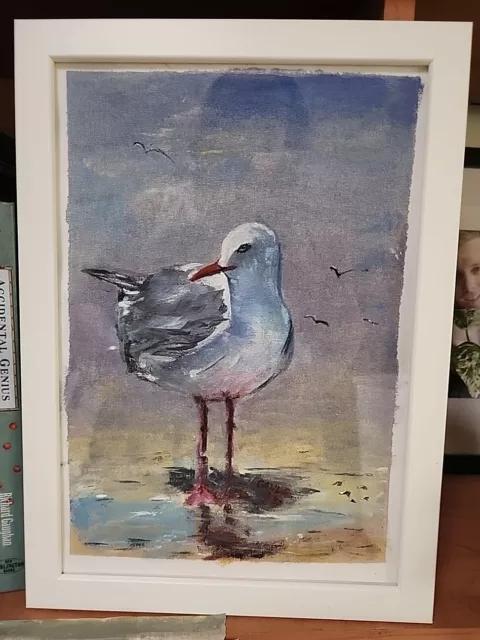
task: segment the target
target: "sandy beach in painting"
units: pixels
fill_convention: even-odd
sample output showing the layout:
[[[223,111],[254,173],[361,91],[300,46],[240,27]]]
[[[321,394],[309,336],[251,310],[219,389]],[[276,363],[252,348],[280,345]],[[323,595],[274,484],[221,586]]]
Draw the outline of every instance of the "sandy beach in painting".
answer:
[[[292,562],[383,562],[385,557],[386,506],[388,499],[388,468],[371,466],[373,459],[367,461],[363,471],[353,464],[329,470],[321,454],[321,434],[312,442],[311,429],[295,430],[295,441],[284,447],[289,434],[278,432],[266,434],[263,443],[261,436],[239,430],[237,438],[237,456],[242,465],[235,475],[237,486],[246,489],[243,500],[237,496],[227,511],[222,507],[187,508],[183,505],[193,474],[190,464],[182,466],[184,461],[191,461],[195,443],[194,433],[173,451],[171,441],[160,433],[124,434],[122,438],[112,431],[97,432],[94,436],[75,437],[70,439],[72,519],[71,553],[76,554],[174,558]],[[222,484],[221,473],[215,470],[214,462],[222,459],[222,438],[214,438],[211,449],[211,482],[214,487]],[[270,468],[256,466],[262,453],[268,457]]]

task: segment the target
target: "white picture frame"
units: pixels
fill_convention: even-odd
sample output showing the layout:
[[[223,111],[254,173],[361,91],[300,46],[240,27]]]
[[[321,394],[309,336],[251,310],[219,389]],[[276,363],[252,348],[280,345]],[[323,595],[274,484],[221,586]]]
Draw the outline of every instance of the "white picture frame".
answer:
[[[448,376],[457,236],[459,223],[468,96],[471,24],[461,23],[235,20],[21,20],[15,22],[15,59],[21,347],[25,521],[26,598],[28,607],[71,609],[229,615],[419,622],[432,621]],[[59,64],[87,64],[125,65],[167,63],[302,65],[357,67],[364,65],[392,71],[413,67],[425,74],[423,151],[419,158],[411,196],[419,206],[418,232],[412,242],[418,249],[416,275],[409,274],[415,293],[405,302],[412,315],[413,342],[405,419],[404,443],[397,443],[398,472],[391,488],[397,502],[395,525],[396,571],[366,583],[329,578],[328,568],[320,576],[291,564],[270,568],[267,575],[259,566],[219,566],[194,575],[191,568],[169,572],[144,564],[110,564],[107,571],[98,558],[88,558],[67,571],[64,554],[62,479],[68,462],[60,430],[59,297],[61,289],[58,252],[58,216],[63,202],[58,176],[56,73]],[[430,321],[433,306],[436,322]]]

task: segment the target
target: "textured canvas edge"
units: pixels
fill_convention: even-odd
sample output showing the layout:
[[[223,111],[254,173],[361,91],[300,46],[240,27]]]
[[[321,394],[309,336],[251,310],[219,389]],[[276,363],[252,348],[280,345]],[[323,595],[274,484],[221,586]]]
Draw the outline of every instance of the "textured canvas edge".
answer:
[[[15,22],[15,55],[20,281],[20,319],[22,330],[22,389],[24,418],[25,516],[27,606],[34,607],[124,611],[215,614],[422,622],[432,619],[446,405],[449,349],[455,270],[456,242],[459,221],[468,96],[471,25],[466,23],[423,23],[214,20],[74,20],[28,21]],[[427,66],[429,90],[423,179],[413,359],[402,517],[401,549],[398,584],[376,585],[254,580],[209,580],[112,575],[64,574],[62,559],[62,523],[61,510],[58,349],[56,223],[55,62],[109,62],[125,64],[139,62],[209,62]],[[438,320],[431,326],[430,317],[433,303]],[[444,283],[439,292],[434,285]]]

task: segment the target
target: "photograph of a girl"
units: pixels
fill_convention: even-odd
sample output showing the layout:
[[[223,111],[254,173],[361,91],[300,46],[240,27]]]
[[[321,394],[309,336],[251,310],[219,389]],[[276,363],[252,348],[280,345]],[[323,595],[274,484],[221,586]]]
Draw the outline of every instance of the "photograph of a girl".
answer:
[[[455,299],[455,308],[460,309],[480,309],[480,231],[460,231],[457,259],[457,269]]]
[[[461,230],[459,234],[453,327],[452,334],[452,345],[449,390],[449,397],[462,398],[480,398],[480,231]]]

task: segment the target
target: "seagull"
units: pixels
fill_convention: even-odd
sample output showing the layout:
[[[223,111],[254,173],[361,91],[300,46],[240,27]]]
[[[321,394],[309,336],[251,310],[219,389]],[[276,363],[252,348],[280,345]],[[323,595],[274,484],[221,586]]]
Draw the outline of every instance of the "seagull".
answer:
[[[341,276],[354,271],[354,269],[349,269],[342,272],[336,267],[332,265],[329,268],[330,270],[334,272],[337,277],[338,278],[342,277]]]
[[[162,388],[178,392],[193,399],[197,409],[199,421],[196,474],[193,488],[186,500],[188,506],[219,504],[219,496],[207,487],[208,473],[207,444],[209,403],[220,402],[225,403],[227,440],[225,469],[227,482],[233,477],[233,434],[235,427],[234,414],[237,401],[257,392],[288,368],[293,356],[294,332],[292,318],[282,292],[282,256],[281,243],[273,230],[257,221],[236,226],[223,241],[218,259],[207,265],[199,263],[167,266],[151,274],[138,274],[94,268],[81,269],[84,273],[115,286],[117,290],[116,329],[119,351],[128,373]]]
[[[311,315],[305,315],[304,318],[308,319],[312,319],[315,324],[321,324],[326,326],[329,327],[329,322],[321,319],[317,319],[315,316]]]
[[[339,278],[346,274],[356,271],[356,269],[352,268],[346,270],[342,272],[336,266],[332,265],[328,268],[334,272],[338,279]],[[365,268],[360,270],[363,271],[361,272],[368,273],[369,269]]]
[[[148,150],[146,147],[144,143],[137,141],[133,143],[133,146],[138,146],[143,149],[144,153],[147,154],[153,152],[159,153],[169,160],[174,164],[175,164],[174,160],[163,150],[160,148],[155,147],[151,146]]]

